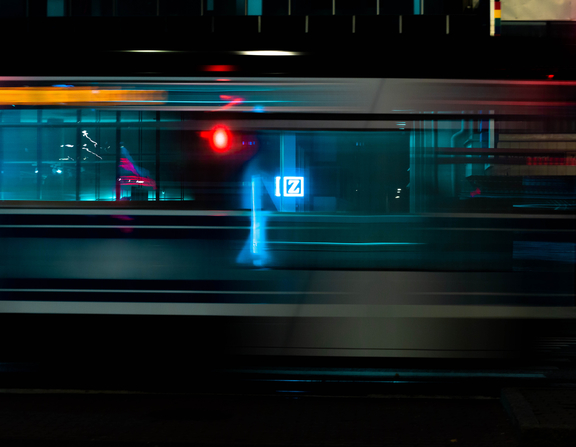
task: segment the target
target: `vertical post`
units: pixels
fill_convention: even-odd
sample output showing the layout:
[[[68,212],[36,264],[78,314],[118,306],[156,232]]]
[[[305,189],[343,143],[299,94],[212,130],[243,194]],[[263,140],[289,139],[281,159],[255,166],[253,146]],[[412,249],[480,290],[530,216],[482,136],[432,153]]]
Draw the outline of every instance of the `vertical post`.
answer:
[[[101,166],[100,162],[96,161],[95,170],[95,199],[97,202],[100,198],[100,176]],[[96,141],[101,142],[100,136],[100,127],[97,127],[95,131]],[[96,112],[96,123],[100,123],[100,113],[101,113],[98,109]],[[97,147],[97,151],[98,155],[102,155],[101,147],[101,143]]]
[[[380,15],[380,0],[376,0],[377,4],[376,2],[376,14],[379,15]]]
[[[143,164],[142,143],[142,118],[143,112],[139,110],[138,115],[138,119],[139,123],[138,130],[138,163],[141,167]],[[138,195],[138,200],[141,200],[140,193],[140,191],[138,191],[139,197]],[[138,189],[142,190],[144,189],[141,185]],[[147,194],[147,189],[146,192]]]
[[[284,178],[286,175],[290,176],[296,174],[296,153],[295,134],[292,132],[283,132],[281,135],[281,180],[282,188],[284,185]],[[285,211],[294,212],[296,209],[296,204],[293,198],[286,201],[283,200],[284,191],[282,189],[281,202],[281,211]]]
[[[4,169],[3,160],[3,128],[0,124],[0,200],[4,201],[3,184]],[[2,122],[2,113],[0,110],[0,122]]]
[[[159,128],[160,120],[160,111],[156,111],[156,123],[155,138],[156,142],[155,149],[155,158],[156,156],[155,170],[156,194],[155,200],[158,201],[160,200],[160,142],[160,126]]]
[[[494,122],[494,121],[495,120],[491,119],[488,122],[489,124],[488,148],[494,148],[495,146]],[[492,166],[492,165],[488,163],[484,165],[484,169],[486,170]],[[494,110],[490,110],[488,114],[494,114]],[[488,158],[492,158],[495,156],[493,155],[489,155]]]
[[[494,148],[495,146],[495,142],[494,123],[494,119],[490,119],[489,122],[489,148]],[[490,109],[489,114],[493,115],[495,110],[491,110]]]
[[[81,164],[82,150],[81,146],[82,142],[81,138],[81,134],[77,126],[76,131],[76,145],[75,143],[76,149],[76,201],[80,201],[81,176]],[[81,111],[79,108],[77,111],[77,124],[81,126]]]
[[[284,132],[281,132],[280,137],[280,185],[282,185],[284,176],[284,151],[285,153],[284,144]],[[279,211],[283,212],[283,191],[281,187],[280,189],[280,204]]]
[[[291,15],[291,0],[288,0],[288,15]]]
[[[335,1],[337,0],[332,0],[332,15],[335,15],[335,5],[336,7]]]
[[[41,168],[42,158],[41,143],[42,131],[41,127],[42,123],[42,111],[41,109],[37,111],[37,140],[36,144],[37,160],[37,200],[42,200],[42,175],[43,171]]]
[[[121,136],[120,121],[121,117],[120,115],[120,111],[116,111],[116,124],[117,122],[116,131],[116,139],[115,143],[116,147],[115,162],[116,162],[115,175],[116,175],[115,182],[116,187],[115,189],[116,201],[120,201],[121,197],[120,169],[121,148]]]

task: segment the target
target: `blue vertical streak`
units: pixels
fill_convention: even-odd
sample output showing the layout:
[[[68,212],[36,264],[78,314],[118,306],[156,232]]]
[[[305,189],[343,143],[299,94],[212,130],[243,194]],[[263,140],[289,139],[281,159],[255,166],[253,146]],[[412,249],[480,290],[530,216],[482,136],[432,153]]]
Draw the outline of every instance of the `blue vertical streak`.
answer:
[[[255,177],[252,177],[252,252],[257,255],[257,233],[256,235],[257,229],[256,211],[255,200]]]

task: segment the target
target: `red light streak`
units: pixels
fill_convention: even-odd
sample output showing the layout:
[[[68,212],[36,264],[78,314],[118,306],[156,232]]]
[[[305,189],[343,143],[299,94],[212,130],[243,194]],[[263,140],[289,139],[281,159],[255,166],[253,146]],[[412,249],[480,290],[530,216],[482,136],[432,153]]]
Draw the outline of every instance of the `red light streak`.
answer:
[[[139,186],[152,187],[155,191],[156,187],[155,181],[149,178],[142,177],[138,176],[121,176],[119,181],[120,185],[125,186]]]
[[[202,67],[203,72],[204,71],[213,72],[226,72],[237,71],[237,67],[232,65],[206,65]]]
[[[218,109],[219,111],[228,109],[232,107],[237,104],[241,104],[244,100],[243,98],[238,97],[234,97],[227,95],[220,95],[220,98],[224,100],[229,100],[231,101],[227,104]]]

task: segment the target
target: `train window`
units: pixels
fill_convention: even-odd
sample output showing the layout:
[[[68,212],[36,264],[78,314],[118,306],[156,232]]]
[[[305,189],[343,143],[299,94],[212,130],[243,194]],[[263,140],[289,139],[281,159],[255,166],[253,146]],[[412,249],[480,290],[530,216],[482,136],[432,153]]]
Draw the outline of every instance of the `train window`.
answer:
[[[2,147],[2,155],[1,174],[2,179],[0,197],[4,200],[38,200],[38,175],[42,176],[38,168],[38,155],[37,151],[38,143],[38,138],[36,132],[22,132],[20,128],[10,127],[11,122],[18,118],[19,111],[10,111],[9,116],[4,116],[3,124],[8,124],[0,129],[0,144]]]
[[[202,123],[186,112],[116,111],[84,109],[7,109],[0,113],[2,178],[0,189],[4,200],[81,201],[184,201],[189,208],[244,210],[253,209],[252,178],[259,178],[262,209],[270,212],[367,214],[515,212],[536,211],[562,213],[574,209],[575,168],[571,155],[575,143],[566,136],[550,136],[548,140],[531,141],[524,131],[507,126],[491,141],[488,121],[432,121],[394,122],[377,131],[278,129],[244,130],[242,122],[236,122],[230,129],[231,144],[226,151],[215,151],[203,134],[215,126]]]

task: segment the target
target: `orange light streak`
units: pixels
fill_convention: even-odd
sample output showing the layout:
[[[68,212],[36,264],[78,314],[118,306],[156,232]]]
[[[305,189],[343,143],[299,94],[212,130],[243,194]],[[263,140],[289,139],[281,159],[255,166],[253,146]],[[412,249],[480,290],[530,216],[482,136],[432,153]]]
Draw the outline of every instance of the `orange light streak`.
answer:
[[[133,104],[146,103],[151,101],[158,102],[162,102],[166,100],[167,95],[165,91],[149,90],[122,90],[117,88],[105,89],[101,89],[90,87],[18,87],[14,88],[0,88],[0,105],[60,105],[64,104],[77,105],[84,105],[100,103],[115,103],[119,102]]]

